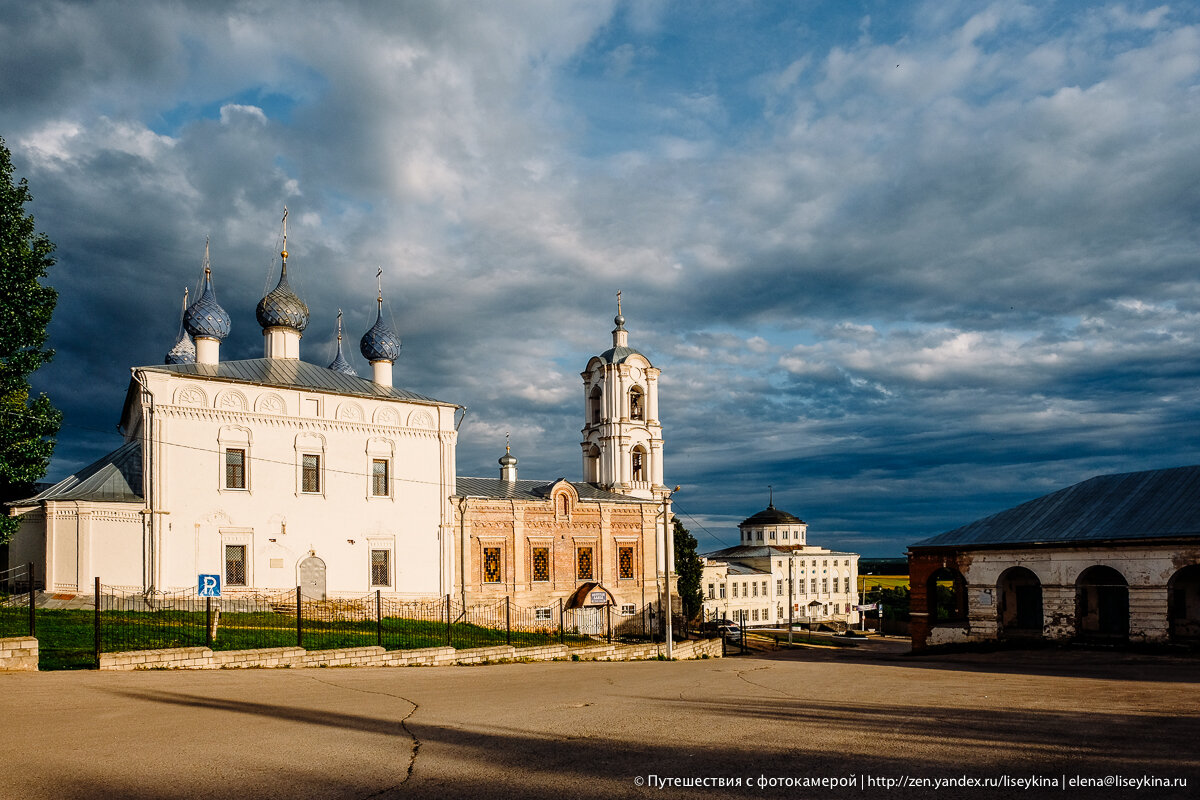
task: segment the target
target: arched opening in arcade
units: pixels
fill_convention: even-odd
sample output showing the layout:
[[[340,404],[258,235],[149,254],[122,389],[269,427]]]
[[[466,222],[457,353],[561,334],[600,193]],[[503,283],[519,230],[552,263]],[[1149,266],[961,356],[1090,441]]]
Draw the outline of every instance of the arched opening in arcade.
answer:
[[[967,619],[967,602],[966,581],[962,574],[956,570],[946,567],[942,567],[931,574],[926,583],[927,595],[927,608],[930,622],[935,625],[963,622]]]
[[[1129,636],[1129,593],[1127,580],[1116,569],[1101,564],[1085,569],[1076,580],[1076,627],[1078,639],[1100,641],[1125,641]]]
[[[1037,638],[1043,635],[1043,600],[1041,583],[1037,576],[1028,568],[1016,566],[1005,570],[1000,576],[997,583],[997,599],[998,633],[1001,638]]]
[[[1180,642],[1193,642],[1200,641],[1200,565],[1189,565],[1177,570],[1168,581],[1168,627],[1170,640]]]

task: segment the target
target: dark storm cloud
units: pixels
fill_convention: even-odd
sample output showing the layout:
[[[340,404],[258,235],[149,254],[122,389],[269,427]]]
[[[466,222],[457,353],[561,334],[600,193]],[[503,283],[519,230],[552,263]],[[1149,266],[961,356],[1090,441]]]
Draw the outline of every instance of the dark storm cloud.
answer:
[[[278,270],[279,216],[289,206],[289,275],[313,311],[302,356],[319,364],[332,359],[336,310],[345,309],[347,351],[364,376],[356,340],[374,319],[375,268],[383,266],[387,310],[404,340],[397,383],[470,408],[460,436],[460,474],[493,475],[508,430],[524,477],[578,476],[582,367],[609,344],[616,289],[623,289],[631,342],[661,366],[668,482],[684,484],[679,508],[720,535],[762,506],[770,483],[778,504],[809,520],[815,541],[878,554],[1095,473],[1196,462],[1197,342],[1200,209],[1200,32],[1194,10],[1143,5],[934,4],[865,9],[748,15],[716,51],[698,26],[718,12],[659,4],[263,4],[5,4],[0,33],[0,130],[33,189],[38,223],[58,243],[60,304],[50,334],[59,356],[36,380],[68,414],[53,474],[60,476],[108,450],[131,364],[159,362],[176,337],[181,289],[197,284],[205,237],[210,237],[217,295],[234,320],[223,358],[258,357],[262,346],[253,307]]]

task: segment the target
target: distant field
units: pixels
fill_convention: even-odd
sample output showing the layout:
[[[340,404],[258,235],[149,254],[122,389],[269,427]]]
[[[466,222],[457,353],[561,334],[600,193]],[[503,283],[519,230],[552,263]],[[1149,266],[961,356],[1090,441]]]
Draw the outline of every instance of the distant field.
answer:
[[[909,575],[860,575],[858,578],[858,591],[866,591],[874,587],[893,588],[907,587],[909,584]]]

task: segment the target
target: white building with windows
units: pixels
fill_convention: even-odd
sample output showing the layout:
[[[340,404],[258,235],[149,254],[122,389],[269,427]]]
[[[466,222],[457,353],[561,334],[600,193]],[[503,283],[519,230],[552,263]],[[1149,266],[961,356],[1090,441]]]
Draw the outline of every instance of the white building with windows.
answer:
[[[10,563],[34,562],[36,580],[50,592],[90,592],[94,576],[110,587],[165,591],[196,587],[198,574],[220,574],[225,590],[292,590],[299,584],[308,598],[380,590],[401,596],[426,597],[450,593],[457,406],[392,386],[392,364],[400,350],[400,339],[383,320],[381,290],[377,323],[362,337],[360,351],[373,367],[371,380],[358,377],[343,355],[339,333],[337,358],[326,368],[300,360],[300,344],[310,310],[288,285],[286,248],[278,284],[259,303],[256,314],[264,336],[264,358],[223,361],[219,346],[230,330],[230,318],[216,301],[206,255],[203,292],[184,314],[185,332],[162,365],[133,368],[119,427],[126,441],[115,452],[35,496],[8,506],[23,521],[10,546]]]
[[[740,545],[704,554],[701,589],[704,598],[703,611],[705,619],[744,619],[736,615],[745,610],[747,624],[778,626],[791,622],[807,624],[824,623],[836,626],[857,623],[859,619],[857,590],[858,554],[833,551],[807,543],[807,523],[792,514],[775,508],[772,504],[739,524]]]

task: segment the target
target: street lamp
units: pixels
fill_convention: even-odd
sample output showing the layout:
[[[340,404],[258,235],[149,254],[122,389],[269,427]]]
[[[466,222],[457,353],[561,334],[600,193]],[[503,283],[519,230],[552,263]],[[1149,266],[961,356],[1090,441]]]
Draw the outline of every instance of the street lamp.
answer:
[[[674,493],[680,491],[680,486],[676,485],[673,490],[663,496],[663,559],[662,568],[664,605],[665,643],[666,647],[665,656],[669,661],[673,656],[672,606],[670,588],[670,567],[673,555],[672,538],[669,532],[669,515],[668,508]]]

